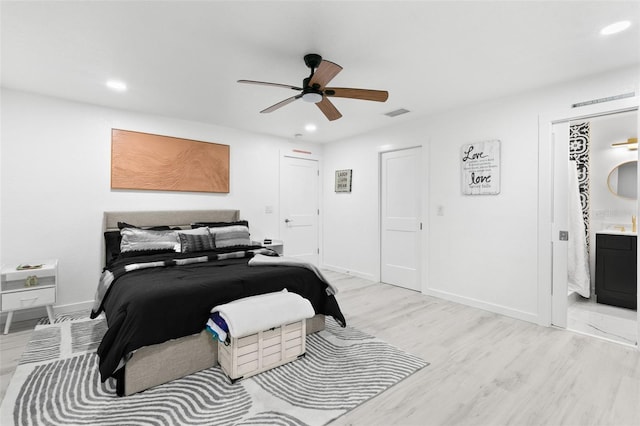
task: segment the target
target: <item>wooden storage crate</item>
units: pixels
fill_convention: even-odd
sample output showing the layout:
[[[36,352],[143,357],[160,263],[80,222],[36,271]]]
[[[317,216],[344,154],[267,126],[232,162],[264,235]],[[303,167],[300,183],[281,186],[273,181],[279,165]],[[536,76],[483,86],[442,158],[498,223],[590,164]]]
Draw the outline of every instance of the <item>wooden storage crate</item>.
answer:
[[[229,346],[218,343],[218,362],[223,370],[233,382],[290,362],[304,355],[306,350],[306,319],[238,338],[231,337]]]

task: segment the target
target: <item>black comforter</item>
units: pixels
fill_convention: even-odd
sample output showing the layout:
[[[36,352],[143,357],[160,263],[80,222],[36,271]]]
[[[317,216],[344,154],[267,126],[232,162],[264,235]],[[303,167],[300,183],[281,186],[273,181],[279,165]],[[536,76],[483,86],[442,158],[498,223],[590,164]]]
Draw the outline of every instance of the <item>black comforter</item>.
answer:
[[[326,293],[327,284],[319,279],[315,273],[305,268],[290,266],[248,266],[248,260],[252,253],[247,252],[246,257],[222,260],[211,260],[185,265],[155,267],[124,272],[124,266],[146,262],[193,257],[193,254],[157,254],[116,260],[105,270],[114,274],[114,278],[98,309],[93,309],[92,318],[104,310],[108,324],[108,329],[98,348],[99,366],[102,381],[113,376],[122,358],[130,352],[145,346],[198,333],[203,329],[211,310],[214,306],[245,297],[287,289],[304,297],[310,301],[316,313],[333,316],[339,324],[345,325],[345,320],[334,296]],[[207,255],[213,252],[204,252],[197,256]]]

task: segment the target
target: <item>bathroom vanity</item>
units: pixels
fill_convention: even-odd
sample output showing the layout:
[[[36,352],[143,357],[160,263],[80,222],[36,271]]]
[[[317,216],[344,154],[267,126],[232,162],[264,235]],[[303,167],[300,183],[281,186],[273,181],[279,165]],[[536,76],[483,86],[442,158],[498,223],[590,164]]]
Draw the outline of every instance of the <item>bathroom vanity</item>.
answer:
[[[603,231],[596,234],[596,266],[595,289],[597,302],[610,305],[632,309],[637,309],[637,237],[634,233],[614,232]]]

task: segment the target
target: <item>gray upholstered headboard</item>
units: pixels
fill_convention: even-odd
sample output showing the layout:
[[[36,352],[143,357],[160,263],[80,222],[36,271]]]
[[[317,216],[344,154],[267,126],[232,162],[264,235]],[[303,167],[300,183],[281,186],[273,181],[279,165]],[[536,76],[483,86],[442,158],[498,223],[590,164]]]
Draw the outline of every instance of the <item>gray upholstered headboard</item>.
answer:
[[[190,225],[195,222],[229,222],[238,221],[240,214],[239,210],[177,210],[175,211],[138,211],[104,212],[103,219],[102,234],[106,231],[118,230],[118,222],[125,222],[129,224],[141,227],[147,227],[167,225],[171,227],[190,228]],[[103,267],[105,260],[105,245],[103,237],[101,247],[101,260]]]
[[[103,231],[118,229],[117,222],[125,222],[136,226],[145,227],[167,225],[173,227],[179,227],[190,228],[190,225],[195,222],[230,222],[239,220],[239,210],[180,210],[176,211],[140,211],[118,212],[104,212],[103,227]]]

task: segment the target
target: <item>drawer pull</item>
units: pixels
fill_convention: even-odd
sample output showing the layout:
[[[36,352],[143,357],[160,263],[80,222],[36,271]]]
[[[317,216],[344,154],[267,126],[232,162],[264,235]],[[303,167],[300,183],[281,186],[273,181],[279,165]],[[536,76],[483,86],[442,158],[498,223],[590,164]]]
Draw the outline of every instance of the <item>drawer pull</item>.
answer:
[[[23,305],[27,304],[24,302],[30,302],[29,305],[31,305],[37,301],[38,299],[38,297],[34,297],[32,298],[20,299],[21,304]]]

